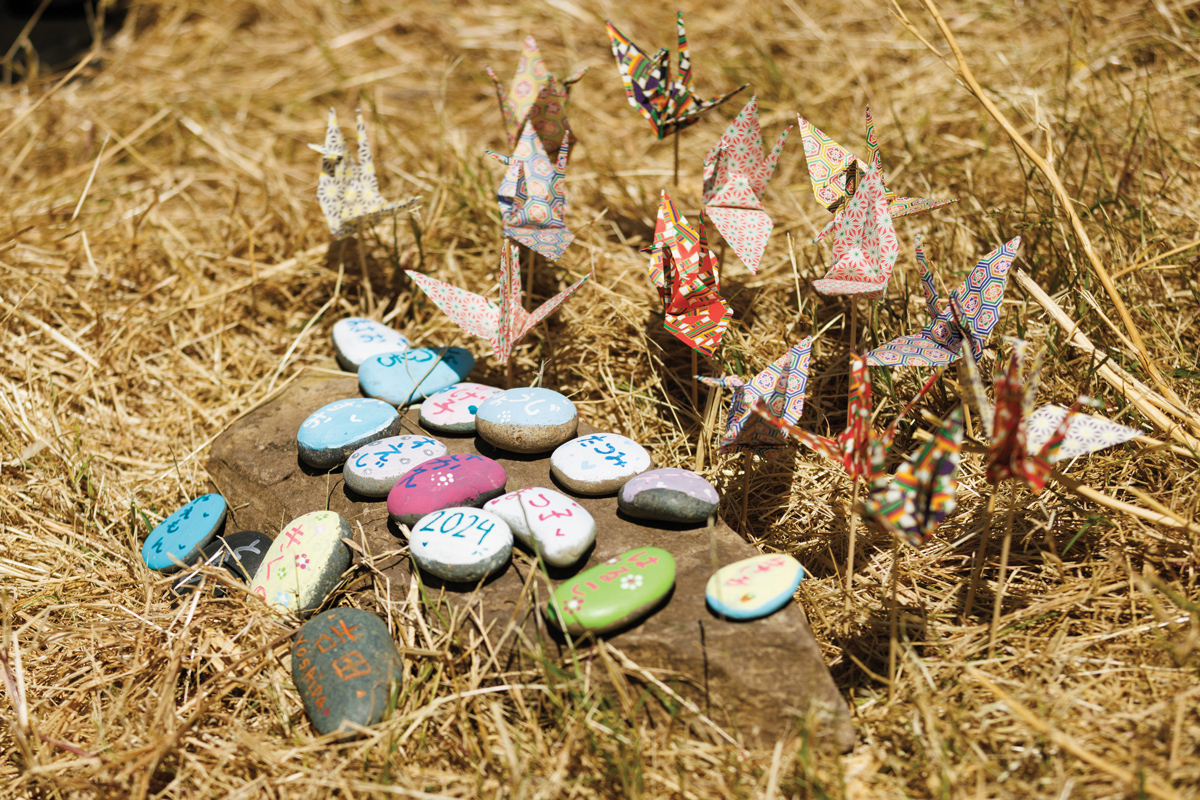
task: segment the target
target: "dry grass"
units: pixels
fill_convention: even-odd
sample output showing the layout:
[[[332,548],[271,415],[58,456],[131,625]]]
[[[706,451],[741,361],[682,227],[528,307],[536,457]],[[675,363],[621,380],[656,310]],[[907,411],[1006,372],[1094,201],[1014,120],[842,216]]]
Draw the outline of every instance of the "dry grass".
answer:
[[[488,659],[476,628],[417,602],[358,590],[339,599],[386,614],[406,649],[408,683],[391,720],[349,745],[314,738],[285,665],[290,622],[235,599],[170,605],[164,581],[141,566],[138,548],[150,525],[205,487],[204,447],[231,421],[306,368],[331,366],[326,332],[339,316],[366,312],[391,321],[422,342],[472,345],[399,276],[412,267],[486,290],[497,266],[496,168],[481,153],[504,142],[484,64],[510,74],[523,33],[535,32],[555,73],[592,66],[573,96],[572,118],[581,141],[569,174],[570,222],[581,237],[558,269],[540,271],[538,295],[594,267],[594,285],[519,351],[518,375],[531,376],[550,352],[549,381],[576,398],[588,420],[647,442],[660,462],[693,464],[700,426],[687,398],[688,354],[657,323],[637,246],[646,242],[673,157],[626,104],[601,25],[607,15],[645,47],[672,41],[671,7],[600,2],[405,4],[235,0],[174,4],[141,0],[95,64],[61,87],[52,76],[0,90],[3,210],[0,226],[0,431],[0,587],[4,588],[0,674],[13,677],[0,712],[0,793],[15,796],[414,796],[1123,797],[1200,795],[1198,536],[1107,511],[1056,488],[1036,499],[1021,493],[1002,629],[989,649],[988,620],[997,571],[985,569],[978,614],[964,618],[960,608],[983,519],[985,486],[977,456],[965,459],[960,511],[925,550],[901,549],[898,580],[905,643],[891,700],[887,691],[889,540],[872,534],[859,545],[858,577],[848,614],[841,581],[850,482],[806,451],[756,466],[744,521],[741,458],[707,456],[706,470],[724,492],[726,516],[764,548],[795,553],[812,573],[798,594],[855,715],[860,744],[843,757],[801,734],[766,752],[745,752],[670,723],[665,702],[610,652],[567,667],[541,662],[507,673]],[[771,138],[799,109],[840,140],[859,141],[864,101],[874,106],[891,183],[904,191],[962,198],[949,210],[900,221],[904,248],[893,290],[866,326],[878,341],[913,326],[921,313],[910,241],[920,230],[950,284],[984,252],[1019,231],[1026,239],[1019,262],[1115,361],[1149,380],[1112,324],[1118,318],[1087,266],[1046,183],[945,67],[875,1],[783,3],[683,3],[701,92],[751,82]],[[1182,400],[1199,407],[1197,251],[1200,5],[1189,0],[999,4],[967,0],[949,18],[981,82],[1040,153],[1050,153],[1156,361]],[[806,243],[827,217],[811,199],[796,138],[767,196],[777,229],[757,277],[732,264],[724,273],[737,320],[709,373],[756,371],[800,337],[834,321],[818,345],[805,424],[821,431],[844,423],[846,306],[807,289],[825,254]],[[384,225],[363,246],[373,285],[368,295],[352,251],[342,272],[315,202],[316,154],[330,104],[347,120],[356,103],[368,111],[385,195],[425,194],[417,227]],[[1168,450],[1129,445],[1065,467],[1073,477],[1136,505],[1163,504],[1189,520],[1200,512],[1197,459]],[[1044,403],[1088,392],[1106,400],[1111,415],[1165,438],[1105,383],[1036,305],[1012,285],[1002,328],[1051,347]],[[702,157],[739,106],[736,100],[682,137],[680,202],[695,213]],[[879,390],[893,409],[917,383],[910,370]],[[905,5],[920,30],[940,43],[927,16]],[[955,398],[936,392],[927,410],[945,413]],[[501,380],[501,368],[485,360],[481,377]],[[787,236],[796,240],[797,274],[788,258]]]

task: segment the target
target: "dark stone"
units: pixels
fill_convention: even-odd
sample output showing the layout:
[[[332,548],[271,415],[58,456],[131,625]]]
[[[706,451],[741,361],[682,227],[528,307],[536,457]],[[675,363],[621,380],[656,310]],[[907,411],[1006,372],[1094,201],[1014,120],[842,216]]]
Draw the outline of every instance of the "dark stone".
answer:
[[[241,531],[218,537],[204,547],[198,565],[225,569],[236,581],[248,584],[256,572],[272,542],[272,538],[256,531]],[[171,589],[178,595],[189,593],[200,584],[202,577],[197,571],[190,571],[187,575],[175,583]],[[224,597],[227,593],[226,588],[218,583],[214,590],[214,597]]]

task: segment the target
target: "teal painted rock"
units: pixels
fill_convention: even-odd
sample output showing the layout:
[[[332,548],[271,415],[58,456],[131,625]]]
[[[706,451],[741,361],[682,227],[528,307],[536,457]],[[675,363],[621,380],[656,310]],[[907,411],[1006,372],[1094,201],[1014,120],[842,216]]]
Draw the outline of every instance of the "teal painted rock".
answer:
[[[628,551],[604,563],[588,569],[556,588],[548,607],[549,615],[560,628],[573,635],[587,633],[600,634],[620,628],[639,620],[651,612],[673,587],[675,579],[675,559],[666,551],[652,546]]]
[[[387,506],[389,514],[396,522],[411,526],[421,518],[440,509],[461,506],[479,507],[489,500],[503,493],[507,482],[506,472],[498,462],[485,456],[459,454],[432,459],[412,468],[399,479],[388,494]]]
[[[428,430],[440,433],[469,434],[476,432],[476,413],[485,400],[504,391],[498,388],[475,383],[466,382],[455,384],[431,395],[424,400],[419,410],[419,423]]]
[[[560,393],[545,388],[518,388],[505,391],[490,398],[479,407],[476,418],[476,425],[479,436],[497,448],[513,452],[525,454],[549,452],[575,436],[578,425],[577,409],[570,400]]]
[[[204,547],[200,558],[193,567],[206,566],[225,570],[234,580],[244,584],[249,582],[259,567],[272,542],[271,538],[257,531],[240,531],[217,537]],[[171,587],[176,596],[189,593],[201,585],[204,576],[195,569],[190,569]],[[213,593],[215,597],[223,597],[227,595],[226,587],[210,579],[209,585],[216,584]]]
[[[572,566],[585,554],[596,540],[596,524],[589,512],[569,497],[549,489],[534,487],[507,493],[486,503],[483,509],[497,515],[507,523],[515,538],[525,546],[541,555],[546,564],[560,568]]]
[[[361,363],[358,372],[359,383],[363,392],[370,397],[382,400],[394,406],[404,406],[421,400],[466,378],[474,368],[474,357],[467,350],[457,347],[421,348],[374,356]]]
[[[143,560],[149,568],[164,572],[170,572],[179,568],[179,563],[189,564],[200,556],[203,547],[209,543],[224,520],[227,506],[223,497],[218,494],[207,494],[193,500],[172,514],[155,527],[144,543],[141,552]]]
[[[779,609],[791,600],[804,574],[803,566],[794,558],[783,553],[755,556],[723,567],[711,576],[706,586],[705,597],[714,613],[732,619],[751,619],[767,615]]]
[[[629,516],[653,520],[684,523],[702,523],[717,513],[720,497],[716,490],[706,479],[692,471],[676,468],[659,468],[642,473],[632,478],[623,485],[618,494],[618,508]]]
[[[422,463],[445,455],[448,451],[444,444],[426,436],[412,435],[402,435],[377,440],[361,447],[348,456],[343,469],[343,474],[347,487],[366,497],[386,497],[398,480],[412,468]]]
[[[314,728],[321,735],[350,730],[348,723],[368,727],[382,721],[393,693],[399,690],[402,680],[402,662],[397,648],[383,620],[375,614],[358,609],[334,608],[317,615],[301,627],[293,643],[291,654],[292,677]]]
[[[379,400],[359,398],[349,398],[327,404],[307,417],[297,432],[297,442],[300,458],[307,464],[318,469],[329,469],[343,463],[349,454],[371,441],[396,434],[401,428],[400,415],[393,406]]]
[[[383,353],[399,352],[408,349],[410,345],[409,340],[399,332],[379,322],[360,317],[352,317],[339,320],[333,327],[331,336],[336,358],[342,368],[355,373],[364,360]]]
[[[501,569],[508,563],[512,553],[513,537],[508,525],[495,514],[474,507],[458,507],[438,510],[420,519],[412,527],[409,537],[410,554],[420,570],[447,581],[458,582],[476,582]]]
[[[278,610],[307,615],[318,608],[335,586],[350,563],[350,550],[341,540],[354,538],[350,524],[340,515],[331,511],[319,511],[306,514],[292,521],[276,537],[255,574],[250,590]]]
[[[650,468],[652,461],[646,450],[627,437],[609,433],[596,433],[566,442],[555,449],[551,456],[551,474],[568,489],[581,495],[594,496],[614,493],[629,479]]]

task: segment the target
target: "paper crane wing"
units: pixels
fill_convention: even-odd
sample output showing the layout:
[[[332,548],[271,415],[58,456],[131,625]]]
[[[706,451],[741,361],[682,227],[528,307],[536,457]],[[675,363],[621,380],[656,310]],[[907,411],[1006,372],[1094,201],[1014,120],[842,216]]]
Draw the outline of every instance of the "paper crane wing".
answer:
[[[531,35],[526,38],[510,90],[506,91],[502,82],[489,66],[487,72],[495,86],[510,148],[515,147],[527,122],[537,131],[548,154],[553,158],[557,155],[564,138],[570,135],[566,110],[571,85],[581,79],[587,68],[578,71],[560,85],[548,70],[538,48],[535,38]]]
[[[884,194],[882,179],[878,169],[869,165],[863,180],[852,197],[848,200],[835,221],[832,253],[834,261],[824,278],[813,282],[814,289],[823,294],[830,295],[858,294],[875,300],[885,293],[898,253],[899,245]]]
[[[1073,458],[1125,443],[1142,434],[1139,430],[1119,424],[1101,416],[1078,413],[1072,413],[1064,438],[1050,461],[1055,462]],[[1062,425],[1068,414],[1068,409],[1059,405],[1051,404],[1040,407],[1030,415],[1026,422],[1026,445],[1030,452],[1040,452],[1050,441]]]
[[[504,235],[526,246],[552,261],[557,261],[573,241],[575,234],[565,226],[567,200],[565,194],[565,173],[570,151],[570,141],[564,141],[555,163],[551,161],[535,129],[526,123],[514,153],[510,156],[487,152],[507,167],[497,195],[504,224]]]
[[[406,272],[428,297],[461,328],[469,334],[491,340],[499,335],[499,309],[479,295],[423,274],[411,270]]]

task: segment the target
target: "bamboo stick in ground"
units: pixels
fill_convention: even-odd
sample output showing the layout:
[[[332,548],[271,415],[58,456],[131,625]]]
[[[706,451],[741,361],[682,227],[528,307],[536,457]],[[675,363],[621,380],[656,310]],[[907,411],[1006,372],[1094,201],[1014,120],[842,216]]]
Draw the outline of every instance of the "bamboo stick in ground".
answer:
[[[1010,502],[1006,518],[1004,538],[1002,544],[998,582],[993,604],[993,612],[989,630],[988,644],[990,651],[994,645],[995,636],[1001,614],[1001,607],[1006,585],[1007,569],[1010,552],[1016,504],[1016,483],[1012,482],[1010,486]]]
[[[890,578],[889,641],[888,696],[889,702],[893,701],[896,681],[896,670],[898,655],[898,564],[900,557],[901,542],[899,536],[893,534],[893,561]]]
[[[857,509],[861,482],[861,477],[855,473],[852,480],[852,495],[848,531],[847,557],[845,581],[845,601],[844,608],[848,613],[852,604],[852,589],[856,544],[857,529],[859,518]],[[854,353],[856,349],[857,327],[857,300],[852,296],[851,301],[850,326],[850,351]],[[846,424],[851,424],[849,419]]]
[[[980,540],[976,554],[963,613],[964,619],[972,613],[987,549],[998,487],[993,483],[989,496],[986,510],[984,527],[980,534]]]

